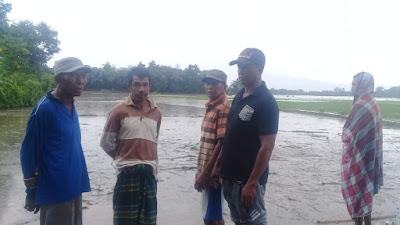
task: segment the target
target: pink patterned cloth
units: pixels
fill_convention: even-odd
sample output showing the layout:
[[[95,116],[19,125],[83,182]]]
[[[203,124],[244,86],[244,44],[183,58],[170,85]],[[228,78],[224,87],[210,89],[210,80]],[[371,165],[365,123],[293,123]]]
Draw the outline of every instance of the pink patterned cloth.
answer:
[[[347,206],[348,212],[352,218],[363,217],[371,214],[373,198],[374,194],[378,193],[379,189],[383,184],[382,159],[382,145],[383,141],[382,134],[382,120],[379,106],[373,97],[370,86],[371,82],[367,72],[366,75],[362,76],[359,85],[362,85],[357,90],[354,103],[350,114],[343,128],[342,140],[343,142],[342,168],[342,194]],[[373,90],[373,79],[371,75],[372,81],[372,92]],[[365,91],[360,93],[360,88]]]

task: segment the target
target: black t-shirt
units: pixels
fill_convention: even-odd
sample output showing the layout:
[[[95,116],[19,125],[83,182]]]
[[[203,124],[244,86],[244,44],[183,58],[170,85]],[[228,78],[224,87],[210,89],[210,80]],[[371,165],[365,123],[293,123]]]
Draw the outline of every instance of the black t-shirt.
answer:
[[[243,88],[234,98],[228,117],[227,127],[222,149],[223,149],[220,172],[222,177],[226,179],[232,179],[246,182],[250,176],[259,150],[261,146],[260,136],[265,135],[277,134],[279,118],[279,109],[275,99],[266,86],[264,82],[254,90],[252,94],[242,99],[244,92]],[[268,167],[258,182],[262,184],[267,183],[268,173]]]

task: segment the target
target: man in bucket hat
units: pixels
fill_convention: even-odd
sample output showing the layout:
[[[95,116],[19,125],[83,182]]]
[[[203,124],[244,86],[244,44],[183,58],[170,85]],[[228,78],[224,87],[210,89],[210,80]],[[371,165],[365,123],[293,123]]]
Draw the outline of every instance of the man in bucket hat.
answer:
[[[201,81],[205,83],[205,87],[209,100],[206,104],[206,112],[201,127],[200,151],[199,152],[195,185],[195,189],[202,192],[203,212],[203,217],[205,225],[223,225],[224,221],[222,217],[222,202],[221,183],[219,175],[213,176],[212,171],[214,167],[218,168],[219,161],[217,159],[221,150],[223,138],[224,138],[225,134],[227,118],[230,107],[226,94],[226,82],[227,76],[223,71],[217,70],[212,70],[207,72],[206,77]]]
[[[243,224],[257,225],[266,224],[266,211],[264,201],[265,190],[268,176],[268,165],[273,149],[278,129],[279,109],[275,100],[262,79],[262,74],[265,62],[265,56],[261,50],[254,48],[247,48],[242,51],[237,59],[230,62],[229,65],[237,65],[238,69],[239,80],[244,87],[234,98],[228,117],[226,132],[222,148],[222,155],[220,173],[223,180],[223,193],[231,212],[231,218],[236,225]]]
[[[83,65],[80,59],[69,57],[55,62],[54,67],[55,80],[57,85],[55,90],[50,91],[42,97],[34,108],[29,119],[24,140],[21,149],[21,163],[26,189],[26,198],[25,209],[36,213],[40,210],[40,225],[82,225],[82,192],[90,191],[89,179],[81,143],[81,136],[78,116],[74,104],[74,96],[80,96],[87,82],[86,74],[92,71],[90,67]]]

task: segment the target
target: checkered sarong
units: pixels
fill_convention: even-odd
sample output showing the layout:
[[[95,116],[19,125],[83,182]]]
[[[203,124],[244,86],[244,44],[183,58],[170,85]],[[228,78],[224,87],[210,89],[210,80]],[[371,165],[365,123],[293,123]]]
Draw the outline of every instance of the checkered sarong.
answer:
[[[371,94],[367,93],[362,95],[355,103],[352,108],[351,112],[344,126],[343,130],[342,139],[344,146],[342,158],[342,194],[346,203],[349,214],[353,218],[364,217],[370,215],[372,211],[373,195],[379,192],[379,188],[383,185],[382,156],[382,120],[379,107]]]
[[[157,210],[157,198],[156,200],[157,186],[156,181],[152,173],[153,169],[151,166],[142,164],[124,168],[118,176],[117,182],[115,186],[113,198],[114,220],[114,225],[143,225],[156,224]]]

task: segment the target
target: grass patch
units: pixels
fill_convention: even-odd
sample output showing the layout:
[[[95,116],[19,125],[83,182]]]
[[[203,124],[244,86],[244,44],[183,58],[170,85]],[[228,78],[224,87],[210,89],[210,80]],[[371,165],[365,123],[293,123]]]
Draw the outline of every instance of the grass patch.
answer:
[[[350,111],[351,107],[351,101],[342,100],[322,101],[285,101],[277,100],[280,109],[298,110],[302,110],[315,112],[328,113],[332,113],[340,115],[348,115]]]
[[[400,101],[378,101],[382,114],[382,115],[385,120],[393,121],[399,123],[400,123]]]
[[[327,113],[331,113],[341,115],[348,115],[350,112],[352,104],[352,101],[346,100],[340,100],[318,101],[308,101],[304,102],[296,101],[289,101],[277,100],[280,109],[285,110],[285,109],[290,110],[301,110],[314,112]],[[400,123],[400,101],[378,101],[381,111],[383,119],[388,122]]]
[[[300,110],[319,113],[326,113],[339,115],[343,116],[347,116],[350,112],[352,105],[352,100],[334,100],[312,101],[295,101],[281,100],[277,99],[277,102],[281,110],[297,111]],[[387,125],[396,127],[400,127],[400,101],[379,100],[378,103],[379,104],[384,122]],[[193,95],[188,94],[184,95],[180,94],[167,94],[151,93],[151,96],[157,97],[176,98],[195,99],[208,100],[208,96],[206,95],[193,94]],[[229,100],[232,101],[234,97],[228,97]]]

